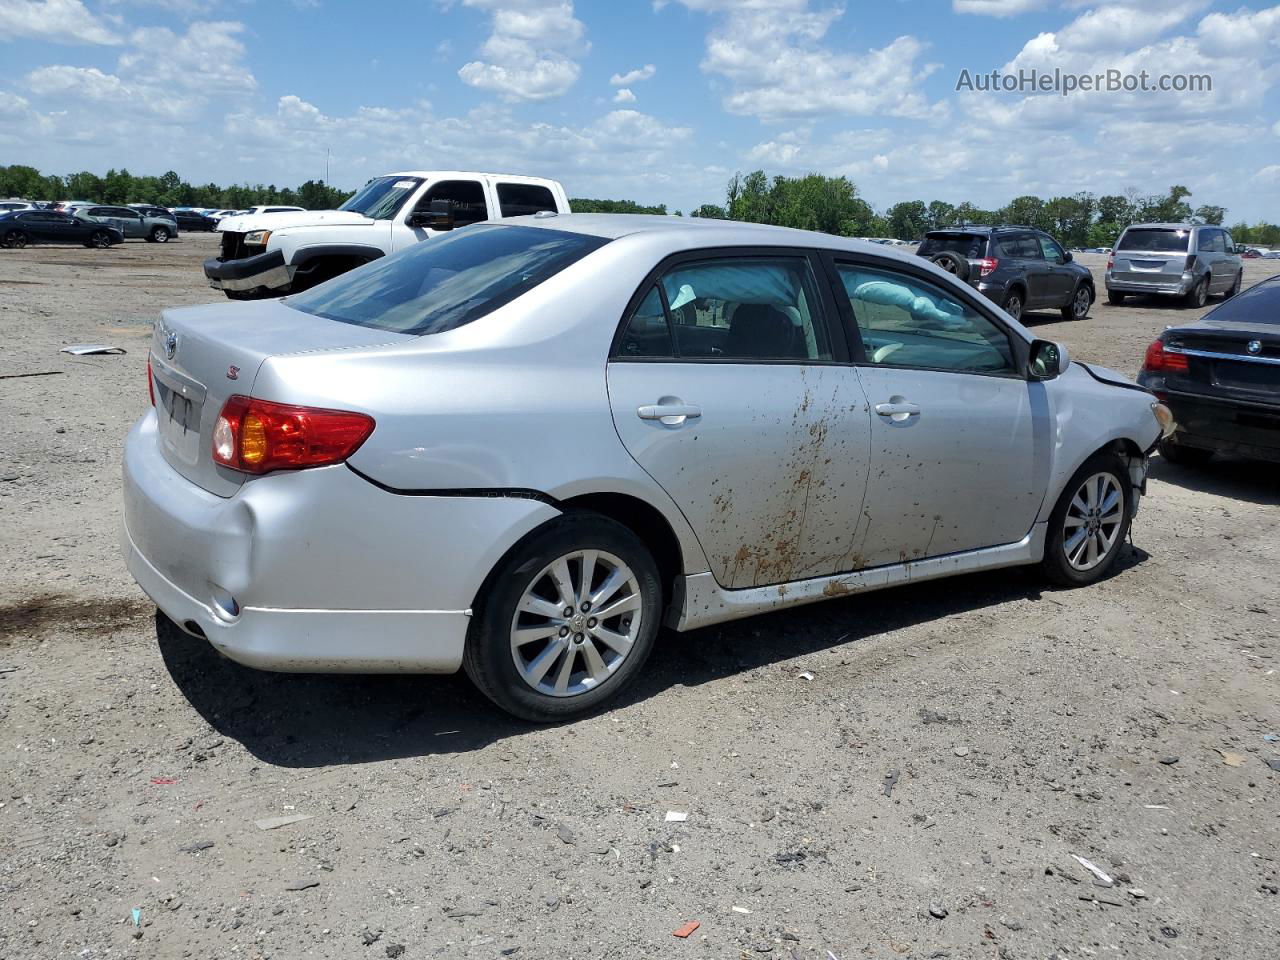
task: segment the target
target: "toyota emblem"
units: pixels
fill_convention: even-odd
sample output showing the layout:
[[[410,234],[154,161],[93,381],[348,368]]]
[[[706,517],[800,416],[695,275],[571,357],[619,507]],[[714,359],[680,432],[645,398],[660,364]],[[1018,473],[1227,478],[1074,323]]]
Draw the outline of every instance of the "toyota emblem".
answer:
[[[165,357],[172,360],[176,352],[178,341],[176,333],[172,332],[168,332],[164,339]]]
[[[1247,350],[1250,354],[1255,355],[1260,354],[1262,347],[1262,343],[1258,340],[1250,340],[1247,345]]]

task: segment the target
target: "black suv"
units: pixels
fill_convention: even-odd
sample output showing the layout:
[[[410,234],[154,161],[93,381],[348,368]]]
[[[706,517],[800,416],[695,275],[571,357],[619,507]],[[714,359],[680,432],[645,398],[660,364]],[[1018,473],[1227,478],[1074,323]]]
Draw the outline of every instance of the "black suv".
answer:
[[[1050,308],[1060,310],[1064,320],[1083,320],[1096,297],[1090,269],[1072,261],[1073,256],[1048,234],[1034,228],[1017,226],[992,227],[960,227],[929,231],[917,252],[975,287],[1017,320],[1024,312]]]

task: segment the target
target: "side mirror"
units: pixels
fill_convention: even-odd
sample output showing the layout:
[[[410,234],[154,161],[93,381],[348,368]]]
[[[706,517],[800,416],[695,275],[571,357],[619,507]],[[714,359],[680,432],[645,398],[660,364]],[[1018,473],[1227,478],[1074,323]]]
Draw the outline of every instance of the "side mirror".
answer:
[[[1036,339],[1031,344],[1028,365],[1028,378],[1035,381],[1045,381],[1054,379],[1064,373],[1070,363],[1066,346],[1048,340]]]
[[[416,210],[411,213],[408,220],[410,226],[428,228],[438,230],[451,230],[454,225],[450,201],[442,199],[431,200],[428,210]]]
[[[1068,263],[1073,261],[1074,258],[1072,253],[1069,251],[1064,251],[1064,262]]]

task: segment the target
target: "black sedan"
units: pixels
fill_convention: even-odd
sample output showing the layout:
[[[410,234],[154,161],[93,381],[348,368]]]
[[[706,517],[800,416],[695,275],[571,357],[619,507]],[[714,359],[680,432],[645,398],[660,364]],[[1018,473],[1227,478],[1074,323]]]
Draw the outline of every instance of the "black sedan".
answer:
[[[7,248],[21,248],[32,242],[45,243],[75,243],[90,247],[105,248],[125,241],[122,232],[114,226],[78,218],[72,215],[51,211],[17,211],[0,215],[0,246]]]
[[[211,231],[215,229],[218,221],[196,211],[181,210],[173,212],[180,229],[190,231]]]
[[[1164,331],[1148,349],[1138,380],[1171,408],[1178,425],[1174,435],[1160,444],[1160,453],[1171,462],[1191,465],[1204,463],[1216,452],[1229,452],[1254,459],[1280,462],[1280,275],[1263,281],[1224,302],[1196,322]]]

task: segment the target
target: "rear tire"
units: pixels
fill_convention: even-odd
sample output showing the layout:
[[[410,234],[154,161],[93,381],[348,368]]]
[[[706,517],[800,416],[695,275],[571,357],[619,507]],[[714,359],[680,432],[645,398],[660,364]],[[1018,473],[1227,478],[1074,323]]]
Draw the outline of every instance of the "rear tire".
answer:
[[[1087,318],[1093,299],[1092,289],[1087,284],[1081,283],[1073,292],[1071,299],[1061,309],[1061,314],[1064,321],[1081,321]]]
[[[1223,296],[1224,300],[1232,298],[1240,292],[1242,286],[1243,276],[1243,271],[1238,272],[1231,288],[1226,291]]]
[[[1189,308],[1202,308],[1206,304],[1208,297],[1208,277],[1200,279],[1190,291],[1185,296],[1184,301],[1184,305]]]
[[[1109,304],[1115,306],[1121,305],[1125,300],[1125,294],[1120,292],[1108,290],[1107,296]]]
[[[1162,458],[1175,465],[1193,467],[1204,466],[1213,456],[1213,451],[1179,444],[1170,439],[1159,441],[1158,450]]]
[[[20,230],[11,230],[4,235],[3,242],[3,247],[14,249],[22,249],[28,244],[28,237],[26,233]]]
[[[1014,320],[1020,321],[1025,305],[1024,296],[1020,288],[1015,287],[1007,291],[1002,301],[1001,306]]]
[[[1099,452],[1088,459],[1066,485],[1050,517],[1041,571],[1048,580],[1062,587],[1081,587],[1097,582],[1108,574],[1121,550],[1129,529],[1132,513],[1132,490],[1127,465],[1115,452]]]
[[[477,600],[465,647],[463,667],[477,688],[501,708],[522,719],[538,722],[562,721],[589,713],[621,693],[639,674],[652,649],[663,608],[661,578],[650,552],[630,529],[598,514],[582,512],[566,514],[539,528],[515,546],[489,577]],[[589,557],[592,570],[582,585]],[[592,613],[608,614],[598,621]]]

